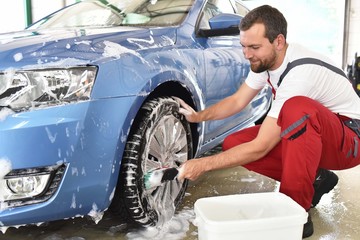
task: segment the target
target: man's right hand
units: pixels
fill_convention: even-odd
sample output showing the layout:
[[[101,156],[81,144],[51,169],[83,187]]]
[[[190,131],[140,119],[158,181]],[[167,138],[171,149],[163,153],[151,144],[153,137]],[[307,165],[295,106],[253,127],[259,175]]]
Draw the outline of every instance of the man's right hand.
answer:
[[[184,115],[188,122],[190,122],[194,123],[199,122],[199,116],[197,112],[190,106],[181,99],[177,97],[172,97],[180,104],[179,113],[180,113]]]

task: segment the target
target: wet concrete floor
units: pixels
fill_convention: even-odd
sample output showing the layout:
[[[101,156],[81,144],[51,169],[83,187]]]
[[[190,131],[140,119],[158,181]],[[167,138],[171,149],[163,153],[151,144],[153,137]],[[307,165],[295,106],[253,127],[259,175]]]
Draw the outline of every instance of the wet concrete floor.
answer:
[[[188,188],[186,196],[176,215],[175,220],[167,230],[161,234],[148,232],[146,234],[138,229],[134,229],[121,222],[106,212],[102,220],[97,224],[87,217],[57,221],[38,226],[31,226],[21,227],[17,229],[13,228],[8,229],[5,234],[0,233],[0,240],[94,240],[157,239],[177,239],[194,240],[198,239],[197,232],[197,227],[193,225],[194,215],[193,207],[196,200],[200,198],[205,197],[235,194],[277,191],[279,184],[275,181],[240,167],[230,169],[215,171],[204,175],[195,182],[191,182]],[[360,206],[359,202],[360,198],[359,186],[360,166],[352,169],[336,172],[339,177],[339,182],[333,191],[328,194],[324,195],[318,206],[310,211],[314,223],[315,234],[307,240],[333,240],[337,239],[346,240],[355,240],[360,239]]]

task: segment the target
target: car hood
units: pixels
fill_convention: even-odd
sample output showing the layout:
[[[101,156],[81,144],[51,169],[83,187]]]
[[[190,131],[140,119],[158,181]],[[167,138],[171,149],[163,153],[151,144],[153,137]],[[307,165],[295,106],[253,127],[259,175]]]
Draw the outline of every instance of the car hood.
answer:
[[[161,28],[149,29],[129,27],[116,27],[112,28],[68,29],[29,30],[0,34],[0,70],[13,69],[35,69],[50,67],[66,67],[93,64],[97,64],[103,61],[107,61],[118,58],[125,53],[138,55],[143,51],[150,48],[155,48],[173,45],[176,37],[175,32],[175,28]]]

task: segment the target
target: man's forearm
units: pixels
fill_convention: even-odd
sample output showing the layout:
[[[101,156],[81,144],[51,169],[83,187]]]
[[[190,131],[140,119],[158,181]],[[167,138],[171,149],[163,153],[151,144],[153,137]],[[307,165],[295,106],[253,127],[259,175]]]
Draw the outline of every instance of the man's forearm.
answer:
[[[198,122],[206,121],[211,120],[218,120],[226,118],[235,114],[242,110],[245,106],[238,104],[237,103],[236,99],[231,96],[203,110],[198,112],[197,121]]]
[[[218,154],[200,158],[193,159],[189,161],[185,162],[185,164],[180,168],[179,173],[179,179],[183,179],[186,178],[192,180],[196,180],[200,176],[205,173],[210,171],[244,165],[245,164],[257,160],[263,156],[262,152],[261,154],[249,151],[247,144],[243,144],[235,147],[224,152]]]
[[[240,145],[239,145],[218,154],[206,157],[204,158],[209,158],[204,161],[204,167],[205,171],[209,171],[226,168],[241,166],[246,164],[257,160],[263,157],[267,153],[263,150],[255,150],[251,147],[251,143],[245,143]]]

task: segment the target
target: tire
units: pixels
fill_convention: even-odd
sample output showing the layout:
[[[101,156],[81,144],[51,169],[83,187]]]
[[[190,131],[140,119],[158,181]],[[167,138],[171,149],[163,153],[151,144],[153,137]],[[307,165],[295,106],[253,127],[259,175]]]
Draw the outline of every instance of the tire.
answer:
[[[155,226],[160,225],[169,220],[174,215],[176,207],[180,204],[184,196],[187,186],[187,181],[181,181],[176,180],[167,182],[156,188],[146,190],[143,178],[145,173],[161,167],[177,167],[193,156],[192,140],[190,126],[184,117],[178,113],[179,107],[178,103],[173,99],[169,97],[164,97],[151,100],[145,103],[137,115],[128,137],[121,165],[120,176],[118,186],[110,208],[117,214],[119,214],[128,221],[132,221],[142,226]]]

